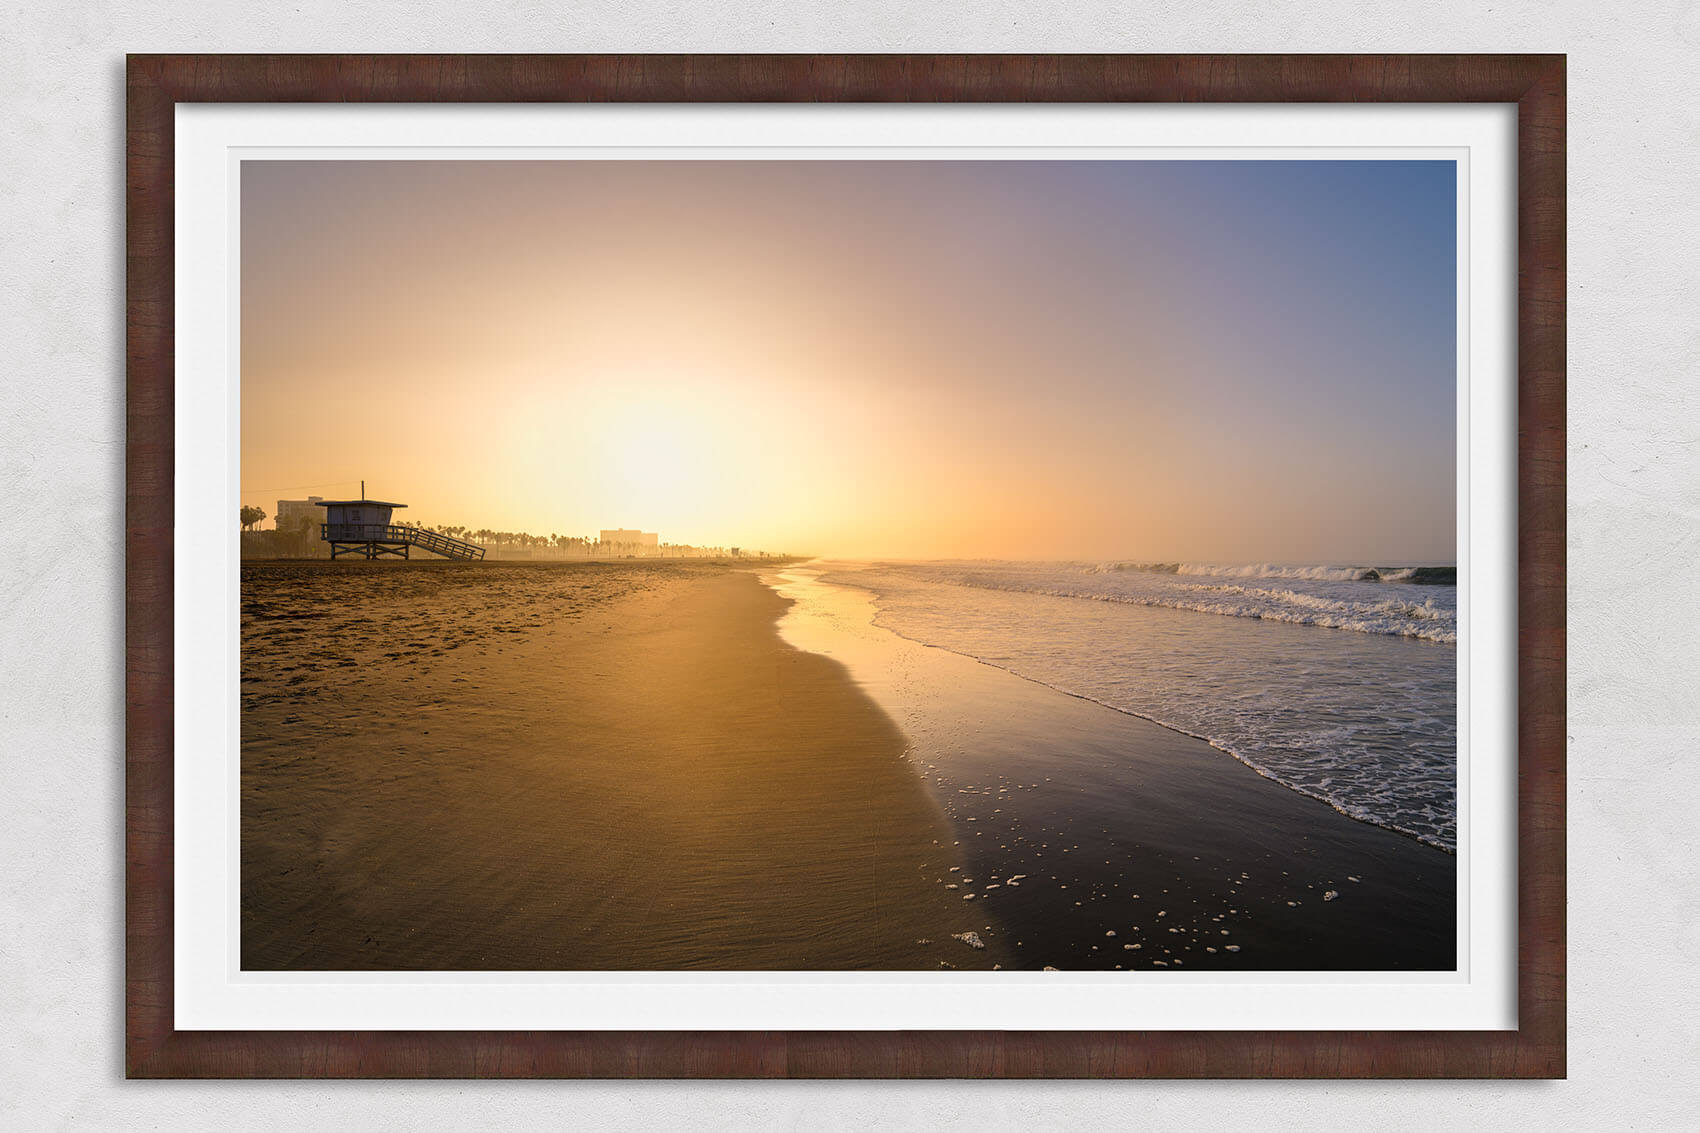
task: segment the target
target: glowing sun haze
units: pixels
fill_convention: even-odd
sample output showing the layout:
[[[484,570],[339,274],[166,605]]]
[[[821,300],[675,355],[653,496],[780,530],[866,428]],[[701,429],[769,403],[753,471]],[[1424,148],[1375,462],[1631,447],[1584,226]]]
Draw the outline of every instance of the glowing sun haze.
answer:
[[[578,536],[618,526],[661,532],[662,540],[853,556],[1445,562],[1454,559],[1455,174],[1451,162],[589,162],[245,161],[241,173],[242,501],[272,511],[276,499],[358,492],[408,502],[412,521]]]

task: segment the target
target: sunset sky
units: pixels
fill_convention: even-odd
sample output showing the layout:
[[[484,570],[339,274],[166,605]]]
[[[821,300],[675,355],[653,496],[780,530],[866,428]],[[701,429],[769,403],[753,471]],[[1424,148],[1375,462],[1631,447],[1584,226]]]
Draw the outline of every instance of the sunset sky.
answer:
[[[276,499],[358,494],[408,502],[412,521],[581,536],[614,526],[659,531],[663,540],[852,556],[1190,559],[1207,561],[1452,562],[1455,551],[1455,186],[1451,162],[1022,162],[244,161],[241,206],[242,501],[273,512]]]

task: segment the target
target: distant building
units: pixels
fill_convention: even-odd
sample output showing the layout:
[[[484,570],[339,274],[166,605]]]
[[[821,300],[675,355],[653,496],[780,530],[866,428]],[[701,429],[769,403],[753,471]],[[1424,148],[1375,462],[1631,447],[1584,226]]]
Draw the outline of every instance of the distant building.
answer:
[[[322,497],[311,496],[304,500],[278,500],[274,520],[278,531],[294,531],[305,525],[310,525],[315,528],[324,521],[325,516],[322,510]]]
[[[658,548],[659,544],[658,534],[629,529],[605,529],[600,532],[600,542],[604,544],[634,545],[639,547],[653,549]]]

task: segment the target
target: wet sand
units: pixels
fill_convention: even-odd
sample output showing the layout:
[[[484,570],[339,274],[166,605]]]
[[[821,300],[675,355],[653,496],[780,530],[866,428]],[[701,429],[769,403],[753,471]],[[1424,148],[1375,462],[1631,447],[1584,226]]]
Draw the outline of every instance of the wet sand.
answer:
[[[1406,836],[1346,817],[1320,802],[1278,785],[1204,742],[956,654],[903,639],[873,624],[875,606],[866,591],[818,582],[819,568],[801,566],[767,577],[797,602],[780,625],[787,640],[843,661],[861,686],[897,721],[911,744],[907,757],[949,815],[963,868],[935,879],[955,898],[968,897],[994,927],[982,937],[1012,954],[1007,967],[1072,969],[1373,970],[1453,970],[1456,965],[1456,857]]]
[[[773,629],[787,604],[746,570],[708,564],[243,564],[242,964],[245,969],[722,969],[987,968],[1005,958],[1000,944],[977,950],[951,935],[985,930],[986,921],[933,880],[954,865],[948,821],[903,757],[905,738],[835,661],[788,646]]]
[[[1279,786],[1203,742],[878,628],[867,592],[820,583],[803,567],[757,574],[731,565],[641,562],[613,564],[243,564],[242,959],[244,969],[1027,969],[1450,970],[1454,967],[1456,858]]]

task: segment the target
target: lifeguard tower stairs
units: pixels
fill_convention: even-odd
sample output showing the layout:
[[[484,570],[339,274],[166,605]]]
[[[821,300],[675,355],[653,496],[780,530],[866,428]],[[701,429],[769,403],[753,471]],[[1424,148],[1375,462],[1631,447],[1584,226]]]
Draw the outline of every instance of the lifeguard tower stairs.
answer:
[[[487,548],[431,530],[391,523],[392,512],[406,504],[363,499],[358,500],[322,501],[320,505],[326,508],[326,520],[321,526],[321,538],[330,545],[332,559],[354,554],[370,560],[386,555],[409,559],[412,548],[417,548],[445,558],[466,561],[479,561],[485,558]]]

